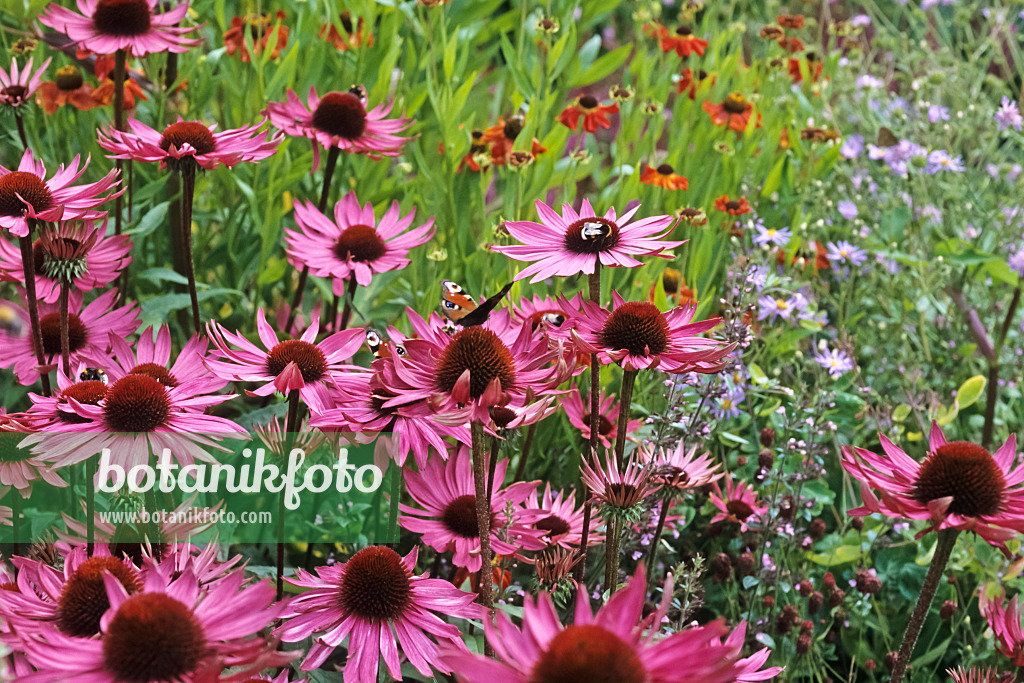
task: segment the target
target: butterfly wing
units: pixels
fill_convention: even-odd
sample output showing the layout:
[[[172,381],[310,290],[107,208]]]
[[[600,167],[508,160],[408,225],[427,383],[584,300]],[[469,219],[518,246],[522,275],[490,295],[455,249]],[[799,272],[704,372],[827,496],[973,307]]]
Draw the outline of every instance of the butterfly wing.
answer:
[[[489,314],[498,304],[512,287],[512,283],[508,283],[496,294],[488,298],[482,303],[466,314],[458,321],[463,327],[467,327],[479,325],[485,322]]]
[[[479,307],[472,296],[467,293],[461,286],[453,281],[445,279],[441,281],[442,287],[440,303],[441,310],[448,319],[454,322],[459,322]]]
[[[887,148],[895,146],[899,144],[899,140],[891,130],[883,126],[879,128],[877,143],[878,146]]]

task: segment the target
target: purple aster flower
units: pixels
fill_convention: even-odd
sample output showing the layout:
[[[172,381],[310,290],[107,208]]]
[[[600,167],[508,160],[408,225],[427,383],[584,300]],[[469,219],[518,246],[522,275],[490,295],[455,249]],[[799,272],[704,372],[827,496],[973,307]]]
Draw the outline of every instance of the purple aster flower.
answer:
[[[855,83],[858,88],[880,88],[884,86],[884,82],[879,78],[870,74],[864,74],[856,79]]]
[[[855,203],[848,200],[843,200],[838,203],[838,211],[845,219],[851,220],[857,216],[859,212]]]
[[[1022,248],[1010,256],[1007,261],[1008,266],[1022,277],[1024,277],[1024,248]]]
[[[794,311],[794,307],[789,299],[783,299],[768,295],[762,295],[758,300],[759,311],[758,316],[758,320],[763,320],[769,317],[771,322],[777,317],[788,319]]]
[[[934,150],[928,156],[928,163],[925,169],[926,174],[934,174],[942,171],[953,172],[962,172],[966,169],[963,164],[961,156],[952,157],[949,153],[944,150]]]
[[[745,392],[740,388],[734,388],[719,398],[716,405],[712,411],[719,420],[723,420],[734,417],[738,417],[741,413],[740,406],[745,399]]]
[[[826,245],[828,249],[827,257],[832,261],[836,262],[849,263],[855,266],[859,266],[865,262],[867,258],[867,251],[857,247],[846,241],[840,241],[839,243],[829,242]]]
[[[853,17],[850,21],[850,26],[867,26],[871,24],[871,19],[869,15],[865,14],[858,14]]]
[[[854,369],[855,365],[853,361],[848,354],[841,350],[831,349],[824,347],[821,353],[815,355],[814,360],[821,366],[827,370],[830,376],[837,377],[845,373]]]
[[[994,117],[1001,131],[1011,127],[1018,131],[1022,130],[1024,126],[1024,120],[1016,102],[1010,100],[1007,96],[1003,96],[1000,107]]]
[[[864,136],[855,134],[847,136],[844,140],[840,149],[840,154],[847,159],[853,159],[858,157],[864,149]]]
[[[787,228],[768,228],[760,221],[754,226],[757,233],[752,240],[757,246],[764,246],[773,244],[782,247],[786,246],[792,237],[791,231]]]
[[[947,121],[950,119],[949,108],[937,105],[931,105],[928,110],[928,120],[932,123],[937,123],[940,121]]]

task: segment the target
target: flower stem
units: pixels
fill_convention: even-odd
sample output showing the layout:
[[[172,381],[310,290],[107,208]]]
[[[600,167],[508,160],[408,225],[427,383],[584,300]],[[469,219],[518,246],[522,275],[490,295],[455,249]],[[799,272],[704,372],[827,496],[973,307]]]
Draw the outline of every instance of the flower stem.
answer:
[[[589,455],[591,459],[596,458],[599,431],[597,427],[599,423],[600,366],[597,354],[590,354],[590,374],[591,382],[589,400],[590,400],[591,424],[589,442]],[[583,585],[585,578],[589,536],[592,516],[592,503],[589,489],[584,482],[583,489],[584,514],[580,550],[580,559],[574,570],[574,579],[578,584]],[[598,261],[594,271],[588,278],[589,294],[590,302],[600,304],[601,274],[601,265]]]
[[[608,535],[606,541],[606,561],[605,588],[611,596],[615,592],[618,581],[619,559],[619,541],[621,529],[621,520],[617,517],[608,524]]]
[[[65,376],[71,377],[70,360],[68,311],[69,307],[69,283],[62,278],[60,284],[59,306],[60,326],[60,340],[62,364],[62,368]]]
[[[650,585],[657,554],[657,551],[663,531],[668,512],[671,506],[672,501],[670,497],[667,497],[663,500],[654,537],[651,544],[651,548],[649,556],[646,576],[648,585]]]
[[[619,408],[615,454],[621,472],[625,470],[624,451],[633,390],[638,370],[623,370],[619,400]]]
[[[19,491],[15,490],[13,495],[11,504],[12,514],[12,554],[16,556],[20,554],[21,550],[20,543],[21,519],[22,514],[21,510],[22,504],[21,496]]]
[[[322,214],[325,210],[329,199],[331,182],[340,153],[340,148],[333,146],[328,150],[320,198],[317,207]],[[285,331],[289,334],[302,302],[304,290],[308,277],[309,268],[305,265],[301,271],[286,324]]]
[[[18,134],[24,150],[28,150],[29,146],[25,130],[23,119],[20,113],[15,113],[15,117],[16,121]]]
[[[96,464],[93,457],[86,460],[86,485],[87,489],[86,506],[86,522],[87,530],[86,534],[87,544],[87,556],[92,558],[95,542],[95,488]]]
[[[277,600],[282,600],[284,592],[283,578],[284,572],[285,548],[285,494],[283,489],[279,497],[278,514],[278,536],[276,566],[276,582]],[[285,457],[288,457],[294,443],[298,421],[298,416],[300,405],[300,390],[294,389],[288,394],[288,410],[285,425]]]
[[[523,478],[531,449],[537,426],[536,422],[529,426],[517,468],[514,477],[514,481],[521,481]]]
[[[492,620],[493,597],[492,584],[490,536],[491,511],[487,504],[487,449],[483,424],[478,421],[471,422],[472,453],[475,489],[475,502],[478,530],[481,548],[481,567],[479,575],[478,590],[482,604],[487,612],[485,619]],[[492,650],[488,643],[485,651],[486,656],[492,656],[486,650]]]
[[[125,130],[124,113],[124,84],[126,77],[126,52],[118,49],[115,53],[115,60],[112,77],[114,87],[113,98],[113,106],[114,126],[116,130],[121,131]],[[122,209],[123,195],[118,195],[115,199],[114,217],[115,221],[115,234],[122,234]],[[123,160],[116,160],[116,168],[120,173],[123,169]]]
[[[960,530],[954,529],[944,529],[937,532],[937,545],[917,603],[910,618],[889,683],[900,683],[903,679],[918,638],[930,608],[935,593],[956,542]]]
[[[181,171],[181,183],[182,187],[181,200],[181,208],[180,237],[184,253],[184,264],[188,281],[189,292],[192,310],[194,331],[197,334],[201,332],[201,323],[193,260],[191,227],[193,202],[195,187],[195,168],[185,164]]]
[[[34,267],[35,262],[33,249],[31,223],[29,235],[19,238],[25,281],[26,298],[29,314],[33,347],[39,367],[39,373],[44,395],[48,397],[52,394],[48,372],[41,366],[45,366],[44,350],[39,319]]]
[[[349,278],[347,285],[341,319],[337,326],[337,330],[342,330],[347,329],[352,309],[352,304],[354,299],[357,283],[353,273]],[[331,323],[336,322],[332,320]]]

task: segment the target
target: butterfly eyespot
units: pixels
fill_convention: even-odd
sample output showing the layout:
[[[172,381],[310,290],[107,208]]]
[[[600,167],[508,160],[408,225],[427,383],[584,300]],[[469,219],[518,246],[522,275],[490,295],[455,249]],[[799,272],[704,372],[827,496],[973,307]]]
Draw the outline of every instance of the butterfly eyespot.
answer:
[[[544,322],[554,326],[559,327],[565,322],[565,316],[561,314],[555,313],[547,313],[542,316]]]
[[[395,345],[395,351],[396,355],[403,357],[407,355],[407,350],[403,346],[399,345]]]
[[[461,307],[456,304],[447,300],[442,300],[442,306],[450,310],[455,310]]]
[[[366,333],[366,343],[368,348],[374,355],[378,355],[381,348],[384,342],[379,333],[374,330],[370,329]]]
[[[106,384],[107,382],[107,375],[103,370],[96,368],[85,368],[79,375],[80,381],[100,381]]]

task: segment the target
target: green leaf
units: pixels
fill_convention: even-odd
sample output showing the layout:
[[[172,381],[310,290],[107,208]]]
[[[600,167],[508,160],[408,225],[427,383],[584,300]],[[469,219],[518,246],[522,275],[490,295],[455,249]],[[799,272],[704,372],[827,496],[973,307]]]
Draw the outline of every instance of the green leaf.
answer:
[[[959,408],[955,400],[952,406],[947,407],[941,404],[935,414],[935,419],[939,426],[945,426],[949,424],[958,416]]]
[[[911,412],[911,407],[905,404],[900,404],[894,410],[892,414],[892,420],[895,422],[902,422],[908,417]]]
[[[848,563],[857,560],[861,555],[861,550],[859,546],[855,545],[843,545],[836,547],[831,553],[808,553],[806,558],[819,565],[830,567]]]
[[[956,402],[960,410],[974,404],[980,397],[986,385],[986,378],[982,375],[977,375],[965,381],[958,389],[956,395]]]
[[[783,170],[788,156],[782,156],[769,173],[765,180],[761,194],[762,197],[768,197],[779,189],[781,185]]]
[[[592,84],[605,78],[611,74],[623,64],[632,50],[633,46],[631,43],[622,46],[599,58],[580,75],[572,80],[570,87],[578,87]]]
[[[748,367],[751,377],[755,383],[763,386],[768,384],[769,380],[761,368],[755,363],[751,363]]]

